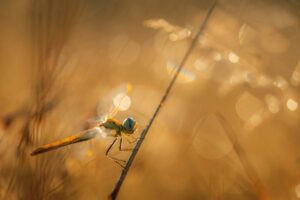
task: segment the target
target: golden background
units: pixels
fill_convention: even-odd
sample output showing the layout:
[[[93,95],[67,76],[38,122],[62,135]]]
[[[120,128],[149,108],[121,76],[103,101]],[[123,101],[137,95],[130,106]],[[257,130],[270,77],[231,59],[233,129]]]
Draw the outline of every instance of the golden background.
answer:
[[[172,73],[183,57],[206,14],[213,1],[179,0],[162,1],[154,0],[149,1],[43,0],[7,1],[1,0],[0,5],[0,112],[1,119],[0,138],[0,199],[81,199],[107,199],[122,169],[104,156],[105,151],[113,139],[100,138],[34,157],[29,155],[32,150],[41,145],[82,130],[87,120],[107,112],[118,94],[122,94],[130,87],[125,111],[119,111],[116,118],[121,120],[129,116],[135,117],[139,125],[137,136],[147,124],[172,77]],[[300,0],[274,1],[220,0],[217,5],[205,31],[195,47],[168,98],[150,130],[132,166],[120,192],[119,199],[226,199],[295,200],[300,198],[299,116],[300,56]],[[129,153],[121,153],[120,157],[127,158]]]

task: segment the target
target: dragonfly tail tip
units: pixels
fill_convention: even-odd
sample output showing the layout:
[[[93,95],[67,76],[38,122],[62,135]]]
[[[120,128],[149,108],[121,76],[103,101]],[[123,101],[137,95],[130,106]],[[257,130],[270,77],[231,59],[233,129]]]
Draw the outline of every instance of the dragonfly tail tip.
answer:
[[[40,149],[37,149],[33,151],[29,154],[32,156],[35,156],[41,153]]]

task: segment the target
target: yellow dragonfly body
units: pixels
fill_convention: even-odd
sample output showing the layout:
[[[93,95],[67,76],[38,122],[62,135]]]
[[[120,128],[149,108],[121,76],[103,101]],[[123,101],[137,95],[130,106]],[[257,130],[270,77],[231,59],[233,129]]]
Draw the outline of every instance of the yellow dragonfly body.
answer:
[[[42,146],[34,150],[31,154],[32,156],[47,152],[53,150],[72,144],[81,142],[89,140],[94,138],[98,135],[103,133],[103,130],[100,128],[104,128],[109,130],[113,130],[114,132],[111,136],[115,137],[114,141],[112,143],[109,147],[106,152],[106,156],[114,161],[123,167],[119,162],[125,162],[125,161],[109,156],[109,152],[113,146],[116,142],[118,140],[120,141],[119,146],[119,150],[122,151],[127,151],[130,149],[122,149],[122,140],[124,135],[125,137],[129,143],[135,142],[129,140],[129,136],[133,137],[132,135],[135,131],[137,127],[137,123],[136,122],[133,118],[129,117],[122,122],[119,121],[113,118],[109,118],[95,126],[95,127],[70,136],[65,138]],[[133,139],[136,140],[136,138]]]

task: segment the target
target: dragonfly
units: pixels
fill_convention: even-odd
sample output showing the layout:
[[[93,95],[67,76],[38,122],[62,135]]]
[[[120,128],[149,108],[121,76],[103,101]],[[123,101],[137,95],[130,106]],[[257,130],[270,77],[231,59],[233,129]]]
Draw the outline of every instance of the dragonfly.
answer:
[[[104,131],[111,130],[110,134],[105,132],[105,136],[110,136],[115,138],[110,145],[106,150],[105,155],[119,165],[124,168],[124,164],[126,161],[114,157],[110,155],[110,151],[112,150],[113,146],[119,142],[118,151],[130,151],[133,149],[127,149],[123,148],[123,140],[125,139],[130,144],[136,142],[138,138],[136,138],[132,135],[136,132],[138,126],[136,121],[133,117],[129,117],[125,118],[122,122],[113,117],[117,111],[117,107],[112,113],[105,116],[98,122],[97,121],[93,127],[62,139],[46,144],[38,148],[31,152],[31,156],[35,156],[44,153],[63,147],[73,144],[82,142],[93,139],[99,135],[103,135]]]

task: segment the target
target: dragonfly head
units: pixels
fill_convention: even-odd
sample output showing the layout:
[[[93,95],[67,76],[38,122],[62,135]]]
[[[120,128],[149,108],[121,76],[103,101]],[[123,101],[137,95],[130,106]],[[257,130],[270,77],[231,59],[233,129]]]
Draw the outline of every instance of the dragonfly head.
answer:
[[[124,132],[128,134],[133,134],[137,127],[137,123],[136,122],[133,118],[130,117],[126,118],[123,122],[123,124]]]

